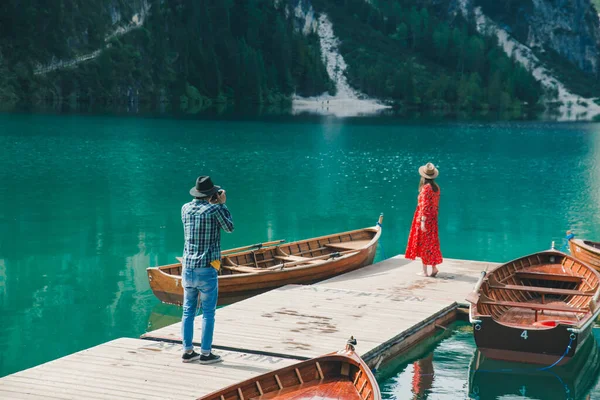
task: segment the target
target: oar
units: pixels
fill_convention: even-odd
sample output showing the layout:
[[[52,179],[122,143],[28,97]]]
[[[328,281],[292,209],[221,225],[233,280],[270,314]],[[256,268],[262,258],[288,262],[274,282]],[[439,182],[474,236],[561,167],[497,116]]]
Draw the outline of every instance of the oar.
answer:
[[[286,267],[294,266],[305,263],[310,261],[314,261],[322,259],[335,258],[339,257],[346,254],[353,253],[357,253],[361,250],[348,250],[341,252],[336,252],[322,255],[311,258],[307,258],[303,260],[294,261],[292,262],[279,264],[271,267],[257,269],[257,271],[264,270],[269,270],[282,269]]]
[[[234,253],[240,252],[245,250],[254,249],[261,249],[259,248],[280,244],[286,241],[283,238],[282,240],[278,240],[269,242],[259,243],[252,245],[237,248],[226,250],[220,253],[223,255],[228,255]]]
[[[278,240],[269,242],[259,243],[252,245],[226,250],[221,252],[221,256],[225,256],[251,249],[259,249],[265,247],[281,244],[281,243],[285,242],[285,239],[280,239],[282,240]],[[182,262],[182,257],[176,257],[176,259],[180,262]]]
[[[479,290],[487,273],[488,266],[487,268],[487,265],[485,271],[481,271],[480,277],[474,287],[473,291],[469,294],[467,295],[466,299],[469,303],[476,304],[478,304],[477,303],[479,299]]]
[[[349,250],[347,251],[331,253],[311,258],[307,258],[302,260],[279,264],[271,267],[263,268],[259,268],[244,266],[231,266],[225,265],[222,267],[229,269],[240,272],[245,273],[249,273],[256,272],[254,273],[266,272],[272,270],[282,269],[286,267],[289,267],[305,263],[309,261],[315,261],[321,259],[336,257],[351,253],[357,253],[361,250]],[[246,268],[251,269],[251,271],[245,270]],[[245,268],[242,270],[240,267]]]

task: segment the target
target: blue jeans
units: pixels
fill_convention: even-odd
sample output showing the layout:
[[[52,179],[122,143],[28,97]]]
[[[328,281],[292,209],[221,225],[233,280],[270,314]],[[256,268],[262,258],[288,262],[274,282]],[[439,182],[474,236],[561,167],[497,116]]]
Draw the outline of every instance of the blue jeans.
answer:
[[[201,355],[209,355],[211,351],[213,338],[215,314],[218,296],[218,275],[216,270],[210,266],[206,268],[184,268],[182,272],[182,284],[184,288],[183,314],[182,321],[182,334],[184,351],[188,351],[193,349],[193,342],[194,321],[196,314],[198,299],[198,294],[200,293],[202,312],[202,327],[201,350]]]

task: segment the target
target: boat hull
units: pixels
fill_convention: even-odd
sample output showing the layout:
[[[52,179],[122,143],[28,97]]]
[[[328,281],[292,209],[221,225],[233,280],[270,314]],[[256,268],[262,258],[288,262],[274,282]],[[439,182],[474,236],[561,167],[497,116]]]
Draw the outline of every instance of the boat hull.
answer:
[[[582,345],[588,338],[591,332],[592,323],[578,333],[569,332],[570,325],[559,325],[546,329],[509,326],[499,323],[490,317],[481,317],[479,322],[473,324],[474,337],[478,348],[483,355],[489,358],[506,361],[544,365],[551,365],[555,363],[562,365],[570,361]]]
[[[581,261],[591,266],[600,272],[600,248],[596,248],[594,245],[597,243],[577,239],[573,239],[569,241],[570,251],[572,256]]]
[[[362,359],[352,350],[346,350],[304,361],[240,382],[204,396],[197,400],[250,399],[288,400],[309,399],[367,400],[381,400],[381,394],[376,380],[372,372]]]
[[[271,290],[290,284],[311,284],[349,272],[372,264],[376,255],[377,241],[372,246],[333,260],[328,260],[318,264],[273,271],[265,271],[254,273],[231,275],[219,275],[219,296],[218,305],[225,305],[234,303]],[[181,285],[181,276],[167,274],[156,268],[148,268],[148,274],[149,282],[155,296],[165,303],[181,305],[183,301],[183,289]]]

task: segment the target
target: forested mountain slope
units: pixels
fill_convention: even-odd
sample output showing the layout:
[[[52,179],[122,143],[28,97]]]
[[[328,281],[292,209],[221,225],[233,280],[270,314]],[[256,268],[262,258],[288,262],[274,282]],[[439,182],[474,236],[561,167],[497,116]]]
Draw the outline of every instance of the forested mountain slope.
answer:
[[[216,103],[252,104],[289,102],[293,98],[335,95],[342,82],[333,62],[344,61],[343,77],[354,93],[390,104],[400,104],[413,107],[480,108],[500,109],[547,106],[555,92],[538,81],[522,62],[499,46],[497,35],[483,33],[471,16],[474,7],[478,7],[512,35],[534,49],[540,58],[556,67],[556,74],[567,74],[568,87],[584,96],[594,97],[598,78],[599,31],[595,11],[589,0],[566,0],[571,5],[558,14],[551,0],[508,0],[501,3],[485,0],[85,0],[7,0],[0,4],[0,104],[80,102],[104,103],[168,103],[184,109],[201,109]],[[324,38],[319,26],[319,16],[326,16],[339,44],[332,48],[331,37]],[[555,18],[562,16],[551,31],[543,27],[544,18]],[[580,26],[565,33],[560,27],[575,21]],[[548,32],[547,43],[542,40]]]

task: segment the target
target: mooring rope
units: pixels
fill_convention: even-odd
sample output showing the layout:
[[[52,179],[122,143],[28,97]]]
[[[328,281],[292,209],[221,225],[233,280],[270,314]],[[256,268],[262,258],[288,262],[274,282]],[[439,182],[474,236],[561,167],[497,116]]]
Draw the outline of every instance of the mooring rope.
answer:
[[[383,248],[383,244],[380,235],[379,243],[378,241],[378,246],[381,251],[382,259],[382,261],[386,260],[385,253]],[[378,222],[377,223],[376,225],[381,228],[382,228],[382,224]],[[383,234],[383,231],[382,232]]]
[[[563,252],[568,253],[570,253],[569,245],[569,241],[575,237],[575,234],[573,233],[569,230],[568,232],[567,230],[566,237],[563,239],[564,243],[563,248]]]
[[[564,353],[556,362],[549,366],[542,368],[539,369],[539,371],[544,371],[548,370],[552,368],[560,362],[567,355],[576,336],[574,333],[571,333],[569,343]]]

